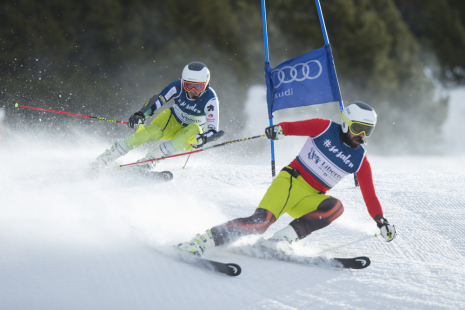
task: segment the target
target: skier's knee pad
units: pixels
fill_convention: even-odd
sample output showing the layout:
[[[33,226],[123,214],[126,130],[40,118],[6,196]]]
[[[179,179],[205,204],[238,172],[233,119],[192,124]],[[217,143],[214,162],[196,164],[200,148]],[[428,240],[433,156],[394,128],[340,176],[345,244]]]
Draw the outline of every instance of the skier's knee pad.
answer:
[[[243,218],[238,218],[230,221],[222,225],[217,226],[212,228],[211,231],[216,245],[221,245],[227,243],[232,242],[243,236],[253,234],[261,234],[265,232],[271,224],[272,225],[276,220],[276,219],[272,212],[261,208],[257,208],[254,213],[254,214],[249,217]]]
[[[262,233],[266,231],[268,227],[272,225],[276,220],[276,218],[273,213],[268,210],[260,208],[257,208],[252,216],[243,219],[245,223],[246,224],[252,226],[255,231],[256,229],[258,233]],[[257,229],[256,226],[260,226],[260,229]]]
[[[318,230],[327,226],[336,219],[343,213],[344,209],[342,204],[340,200],[333,197],[329,197],[321,202],[318,206],[316,210],[305,215],[291,222],[290,224],[295,230],[299,238],[299,239],[303,239],[314,231]]]
[[[261,208],[257,208],[254,213],[254,214],[248,217],[243,218],[239,218],[228,223],[231,223],[230,227],[234,227],[235,230],[241,230],[248,233],[245,234],[260,234],[265,232],[276,220],[276,219],[272,212]]]
[[[343,208],[341,201],[339,199],[332,197],[330,197],[324,200],[318,205],[317,210],[324,211],[322,212],[327,212],[340,205],[341,208]]]

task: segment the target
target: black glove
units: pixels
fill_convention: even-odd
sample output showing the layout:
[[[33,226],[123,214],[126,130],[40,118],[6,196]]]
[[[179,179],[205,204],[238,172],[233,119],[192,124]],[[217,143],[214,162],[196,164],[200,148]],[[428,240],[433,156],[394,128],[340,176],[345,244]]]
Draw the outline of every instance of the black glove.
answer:
[[[281,125],[272,125],[274,126],[270,126],[265,129],[265,133],[268,139],[276,140],[285,138],[284,137],[284,134],[282,128],[279,126]]]
[[[397,234],[395,226],[390,224],[389,223],[385,218],[381,218],[380,220],[376,221],[377,223],[378,228],[380,228],[381,235],[382,235],[387,242],[389,242],[393,240],[396,236]]]
[[[207,142],[207,138],[205,134],[205,133],[203,134],[197,134],[195,137],[195,139],[198,141],[195,143],[191,143],[192,147],[196,149],[199,148],[200,148],[206,144]]]
[[[129,118],[128,124],[127,124],[129,128],[136,129],[137,129],[139,124],[144,124],[145,119],[145,115],[141,112],[140,111],[135,113]]]

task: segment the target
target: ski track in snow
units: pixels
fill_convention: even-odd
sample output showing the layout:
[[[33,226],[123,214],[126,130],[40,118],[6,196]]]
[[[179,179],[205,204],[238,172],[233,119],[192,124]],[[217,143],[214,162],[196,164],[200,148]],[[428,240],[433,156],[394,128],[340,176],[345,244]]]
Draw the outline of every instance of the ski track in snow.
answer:
[[[184,171],[185,157],[162,162],[158,168],[173,171],[174,181],[160,184],[129,174],[104,172],[99,179],[89,179],[85,173],[88,162],[105,149],[108,143],[92,144],[80,141],[63,141],[39,135],[20,135],[0,147],[0,213],[0,309],[386,309],[459,309],[465,307],[464,284],[465,247],[463,243],[465,212],[465,162],[463,157],[371,157],[376,189],[387,218],[397,227],[398,237],[390,244],[373,234],[379,231],[368,214],[359,189],[354,187],[352,178],[347,178],[328,193],[342,200],[345,213],[328,227],[297,243],[295,251],[299,254],[340,257],[369,256],[373,262],[367,269],[354,271],[307,266],[294,263],[264,260],[236,254],[225,246],[213,249],[205,256],[210,259],[240,264],[243,273],[237,277],[229,277],[180,262],[169,255],[172,246],[227,220],[252,214],[271,182],[270,166],[240,164],[240,154],[229,162],[219,159],[215,151],[192,157]],[[288,224],[292,219],[285,215],[264,234],[265,238]],[[143,154],[135,152],[119,160],[125,163],[138,159]],[[233,245],[247,244],[251,238],[246,238]],[[284,159],[276,164],[279,168],[289,163]],[[269,159],[266,153],[260,160],[267,163]]]

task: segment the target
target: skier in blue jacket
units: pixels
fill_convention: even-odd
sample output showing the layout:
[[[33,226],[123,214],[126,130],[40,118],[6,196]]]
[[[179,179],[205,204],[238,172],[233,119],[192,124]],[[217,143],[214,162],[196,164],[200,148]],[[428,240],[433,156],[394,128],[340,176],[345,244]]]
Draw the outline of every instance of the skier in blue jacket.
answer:
[[[165,157],[182,150],[188,150],[201,147],[206,143],[218,138],[219,116],[219,103],[216,93],[210,86],[210,72],[206,65],[200,62],[191,62],[183,68],[182,79],[172,82],[159,93],[148,100],[139,111],[135,113],[129,118],[128,127],[138,130],[125,139],[116,141],[110,148],[96,158],[91,164],[94,169],[98,171],[130,151],[146,143],[162,140],[168,140],[149,152],[141,161]],[[159,109],[166,105],[172,98],[174,102],[171,108],[161,111],[147,127],[142,126],[147,116],[151,116]],[[134,166],[137,170],[148,171],[156,166],[156,160]]]

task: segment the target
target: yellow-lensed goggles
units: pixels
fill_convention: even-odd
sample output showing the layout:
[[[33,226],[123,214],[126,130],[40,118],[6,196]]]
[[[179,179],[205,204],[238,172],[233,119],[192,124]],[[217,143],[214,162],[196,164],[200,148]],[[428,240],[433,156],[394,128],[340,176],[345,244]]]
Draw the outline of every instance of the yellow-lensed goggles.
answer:
[[[341,116],[343,120],[346,124],[347,124],[351,133],[355,135],[359,135],[363,133],[366,137],[370,136],[372,133],[374,129],[374,125],[355,121],[352,121],[345,116],[343,112]]]

